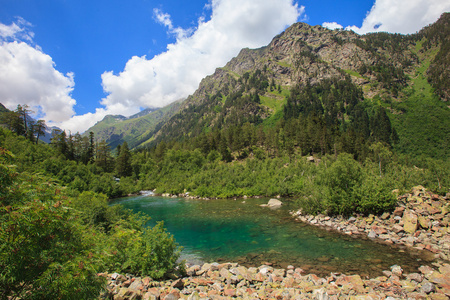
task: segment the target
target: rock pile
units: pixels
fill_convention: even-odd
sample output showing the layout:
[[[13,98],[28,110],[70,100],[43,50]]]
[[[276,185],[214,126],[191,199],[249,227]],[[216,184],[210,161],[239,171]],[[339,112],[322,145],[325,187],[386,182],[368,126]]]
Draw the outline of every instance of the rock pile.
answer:
[[[450,217],[450,206],[448,201],[448,197],[444,197],[431,193],[421,186],[412,188],[412,192],[398,197],[398,207],[391,213],[385,213],[380,216],[369,215],[368,217],[360,216],[356,216],[348,218],[340,217],[333,217],[321,215],[314,216],[308,215],[303,215],[301,211],[291,212],[297,219],[315,226],[321,226],[343,232],[349,235],[359,234],[360,235],[365,235],[370,238],[382,240],[384,243],[393,244],[400,244],[415,248],[419,250],[427,250],[434,254],[436,258],[446,261],[450,260],[450,231],[449,227]]]
[[[195,265],[187,268],[187,277],[163,281],[154,281],[150,278],[128,277],[118,274],[98,274],[108,279],[108,287],[102,298],[118,300],[131,299],[142,299],[146,300],[163,299],[229,299],[233,298],[244,299],[360,299],[447,299],[450,294],[450,265],[446,264],[435,270],[430,267],[420,267],[420,273],[404,274],[400,266],[392,266],[390,271],[385,271],[384,275],[371,279],[364,279],[357,275],[347,275],[332,273],[327,277],[321,278],[313,274],[304,274],[302,269],[290,266],[286,269],[275,269],[270,266],[264,265],[257,268],[253,267],[247,268],[234,263]]]

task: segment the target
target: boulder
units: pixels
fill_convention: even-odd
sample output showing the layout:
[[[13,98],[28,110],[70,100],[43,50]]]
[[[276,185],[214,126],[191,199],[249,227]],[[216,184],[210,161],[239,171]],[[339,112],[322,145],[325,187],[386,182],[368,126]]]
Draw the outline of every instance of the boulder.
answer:
[[[369,238],[376,238],[377,236],[377,234],[372,230],[371,230],[368,235]]]
[[[392,274],[398,276],[398,277],[402,276],[403,272],[402,268],[401,267],[397,265],[393,265],[392,267],[391,265],[391,270]]]
[[[373,232],[374,232],[378,235],[384,234],[387,233],[387,230],[384,228],[380,226],[373,225],[371,228]]]
[[[417,215],[413,212],[409,210],[405,210],[405,211],[403,214],[403,219],[402,217],[404,231],[407,233],[413,234],[418,228],[418,220]]]
[[[436,290],[435,285],[430,282],[427,282],[423,284],[421,289],[423,293],[427,294],[431,294],[430,293],[435,291]]]
[[[276,199],[270,199],[267,205],[267,206],[272,208],[276,207],[280,207],[282,204],[282,202],[280,200]]]
[[[384,213],[380,216],[380,219],[385,220],[389,218],[390,217],[390,213],[386,212]]]
[[[403,227],[397,224],[396,224],[392,227],[392,231],[397,234],[404,231]]]
[[[419,221],[420,227],[421,227],[425,229],[431,228],[430,227],[431,223],[429,219],[423,216],[419,216],[418,219],[418,223]]]
[[[405,209],[406,208],[402,207],[398,206],[400,207],[396,207],[393,213],[396,216],[402,217],[400,216],[402,216]]]

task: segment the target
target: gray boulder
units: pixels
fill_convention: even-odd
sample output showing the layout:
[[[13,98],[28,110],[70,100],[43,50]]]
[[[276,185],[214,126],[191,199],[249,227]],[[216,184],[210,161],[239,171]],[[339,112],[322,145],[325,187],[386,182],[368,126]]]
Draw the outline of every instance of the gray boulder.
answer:
[[[267,205],[269,207],[278,207],[282,206],[282,202],[280,200],[276,199],[270,199]]]

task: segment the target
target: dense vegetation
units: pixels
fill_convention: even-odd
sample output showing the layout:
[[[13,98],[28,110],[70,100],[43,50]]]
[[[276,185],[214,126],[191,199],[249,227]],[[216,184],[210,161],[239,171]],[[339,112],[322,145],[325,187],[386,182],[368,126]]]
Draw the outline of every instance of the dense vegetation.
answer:
[[[107,271],[126,272],[160,278],[177,266],[176,261],[179,256],[180,249],[161,223],[152,228],[144,227],[148,219],[141,215],[136,215],[117,206],[109,206],[106,195],[63,187],[53,174],[57,168],[67,176],[100,176],[93,172],[96,168],[95,164],[71,163],[59,154],[58,149],[52,149],[48,145],[36,144],[5,129],[0,128],[0,299],[92,299],[98,297],[105,282],[96,273]],[[45,170],[51,164],[53,168]]]
[[[450,101],[450,13],[447,12],[443,14],[438,21],[422,30],[419,35],[424,40],[422,52],[426,52],[427,50],[435,48],[437,43],[439,45],[438,52],[428,70],[429,82],[434,87],[436,92],[439,97],[447,101]]]

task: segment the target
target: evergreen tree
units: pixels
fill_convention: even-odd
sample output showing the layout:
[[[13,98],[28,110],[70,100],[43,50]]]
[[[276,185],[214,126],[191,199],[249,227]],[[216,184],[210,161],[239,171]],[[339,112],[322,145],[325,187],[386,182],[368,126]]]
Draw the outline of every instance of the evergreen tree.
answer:
[[[71,160],[75,160],[75,148],[74,139],[70,132],[68,139],[67,137],[67,156],[66,154],[67,159]]]
[[[45,136],[45,131],[46,125],[44,120],[38,120],[35,125],[34,128],[34,133],[37,134],[36,139],[36,144],[38,143],[40,136]]]
[[[107,143],[103,140],[96,146],[95,164],[101,168],[102,168],[104,172],[112,172],[114,168],[114,163],[113,159],[111,155],[110,148]]]
[[[95,151],[94,133],[92,131],[90,132],[89,133],[89,137],[83,137],[81,143],[79,152],[81,155],[81,161],[85,164],[87,164],[94,161]],[[79,136],[75,138],[79,141]]]
[[[4,112],[2,115],[2,124],[5,124],[7,128],[18,135],[24,135],[25,131],[24,125],[22,120],[19,114],[13,111],[7,111],[9,112]]]
[[[28,123],[28,130],[26,132],[26,138],[32,142],[36,141],[35,140],[34,131],[35,126],[35,122],[31,120]]]
[[[119,177],[128,177],[132,175],[131,154],[128,147],[127,142],[124,142],[120,148],[120,152],[116,160],[116,172]]]
[[[374,141],[375,142],[380,142],[384,143],[391,146],[391,142],[392,128],[390,120],[386,113],[386,110],[382,107],[380,107],[374,116],[372,120],[372,133]]]
[[[27,108],[30,106],[26,105],[21,106],[23,105],[18,104],[16,111],[16,112],[21,119],[23,123],[24,133],[23,133],[24,135],[28,134],[28,130],[29,130],[28,126],[27,117],[30,112],[33,112]]]

